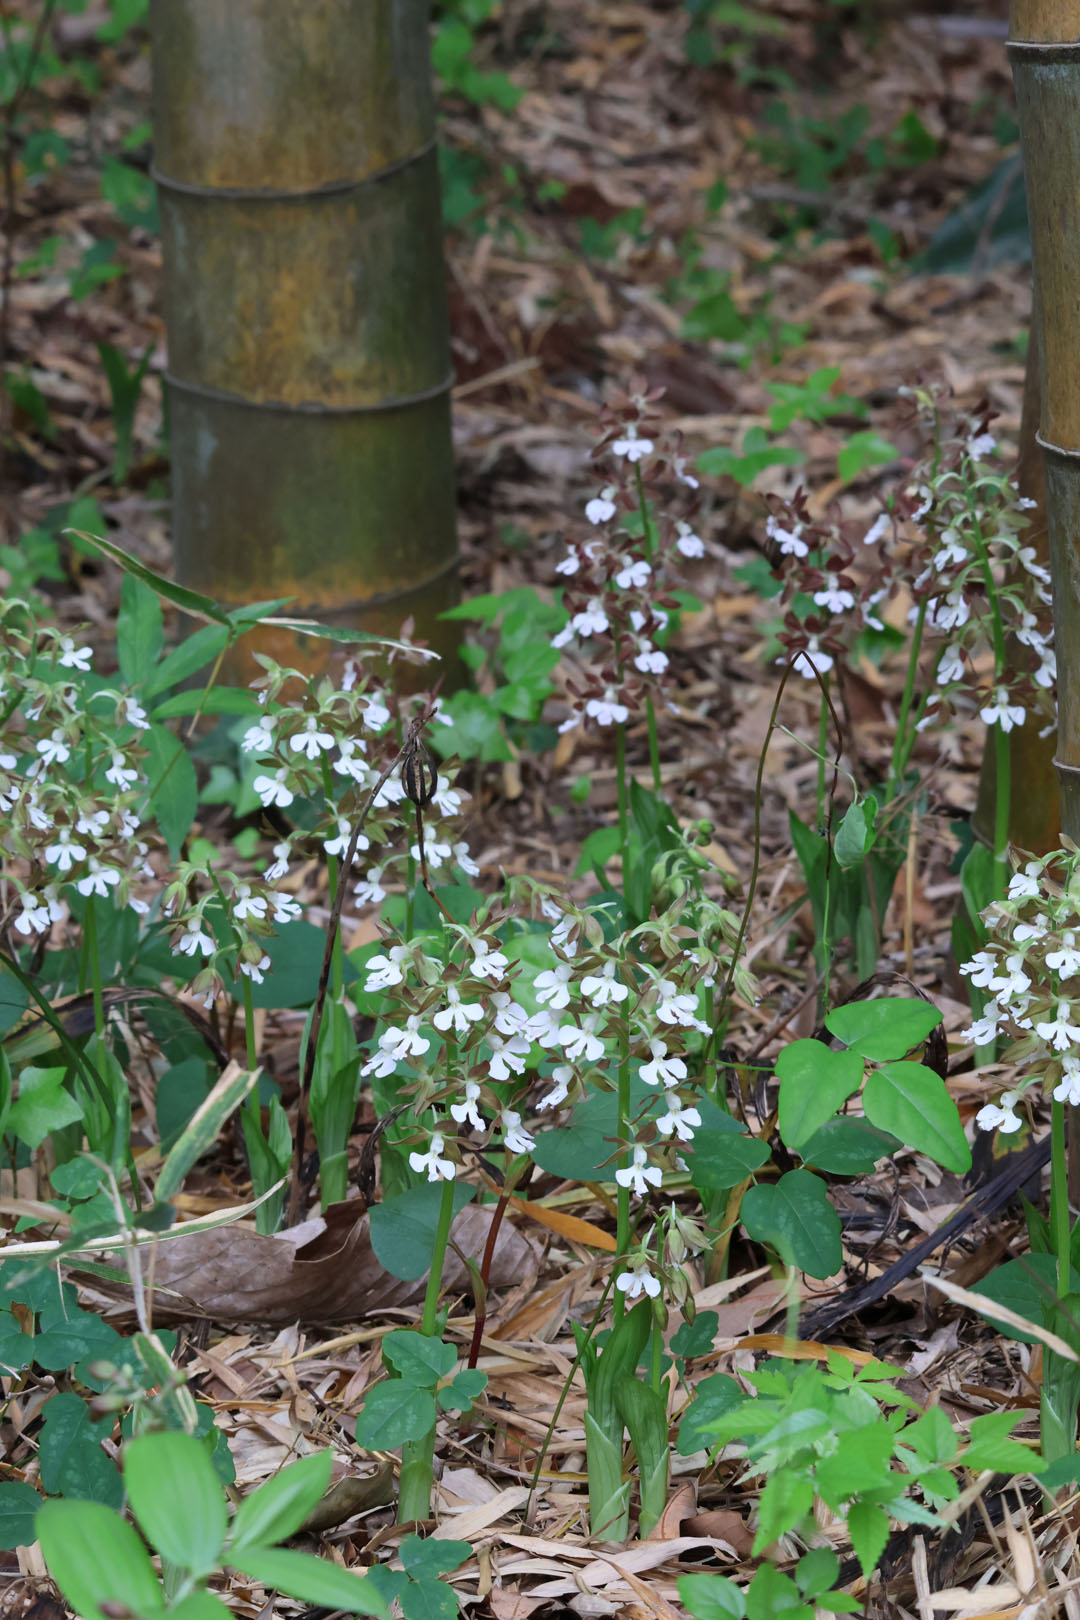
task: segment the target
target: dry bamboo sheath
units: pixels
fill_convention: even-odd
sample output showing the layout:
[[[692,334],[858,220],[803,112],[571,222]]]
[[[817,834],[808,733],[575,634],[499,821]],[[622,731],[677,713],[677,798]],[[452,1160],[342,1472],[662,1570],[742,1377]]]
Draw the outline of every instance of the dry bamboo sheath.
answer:
[[[1080,0],[1012,0],[1008,49],[1013,73],[1024,158],[1035,282],[1034,319],[1042,362],[1038,438],[1044,454],[1047,523],[1055,599],[1055,635],[1058,659],[1059,727],[1056,764],[1061,796],[1061,820],[1064,833],[1080,842],[1080,364]]]
[[[456,600],[457,568],[449,394],[451,379],[437,160],[428,57],[428,0],[154,0],[152,7],[156,173],[162,223],[176,562],[181,582],[232,604],[292,595],[297,613],[394,636],[409,613],[433,646],[450,648],[456,639],[435,617]],[[293,636],[283,632],[260,647],[292,665],[299,661]]]

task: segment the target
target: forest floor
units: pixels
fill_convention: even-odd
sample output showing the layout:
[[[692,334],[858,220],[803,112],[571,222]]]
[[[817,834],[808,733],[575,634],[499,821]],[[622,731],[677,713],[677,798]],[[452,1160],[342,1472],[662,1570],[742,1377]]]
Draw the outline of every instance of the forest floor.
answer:
[[[695,67],[686,58],[687,11],[674,4],[505,3],[498,26],[479,37],[480,56],[524,93],[512,113],[445,98],[442,133],[458,185],[476,187],[448,234],[463,595],[556,585],[562,535],[595,487],[587,465],[598,404],[636,375],[664,391],[659,410],[694,455],[768,423],[769,384],[800,384],[822,367],[840,368],[836,388],[866,404],[866,419],[794,422],[784,437],[806,454],[800,467],[773,467],[751,487],[706,479],[702,525],[709,558],[681,632],[675,707],[662,728],[663,787],[681,819],[709,818],[716,862],[743,887],[754,856],[754,783],[777,678],[764,656],[770,607],[738,573],[759,554],[769,494],[805,488],[815,512],[842,497],[845,516],[870,522],[919,453],[901,387],[923,379],[944,381],[961,409],[987,400],[1006,462],[1019,440],[1031,271],[977,247],[973,263],[949,273],[910,268],[942,223],[1000,161],[1013,106],[1003,29],[983,8],[892,16],[860,28],[855,11],[787,0],[770,11],[776,34],[719,36],[734,47],[732,66]],[[451,1578],[464,1604],[504,1620],[625,1612],[670,1620],[677,1574],[693,1568],[745,1577],[753,1568],[743,1491],[728,1474],[676,1457],[671,1505],[649,1542],[599,1553],[583,1529],[583,1399],[576,1387],[560,1410],[535,1493],[531,1471],[574,1351],[568,1323],[600,1296],[600,1268],[585,1248],[525,1225],[514,1276],[492,1294],[483,1355],[496,1431],[446,1422],[439,1441],[443,1533],[474,1542],[475,1557]],[[20,408],[0,499],[9,542],[76,500],[95,502],[112,538],[168,573],[169,517],[159,374],[165,363],[158,238],[136,226],[114,248],[124,272],[75,301],[57,263],[14,279],[6,365],[26,369],[47,409],[47,424]],[[186,1322],[181,1354],[230,1437],[242,1487],[268,1477],[296,1448],[332,1443],[341,1476],[357,1474],[350,1419],[377,1370],[382,1333],[416,1313],[407,1305],[351,1323],[233,1321],[209,1311]],[[786,818],[814,801],[817,691],[792,682],[764,774],[762,866],[749,949],[764,995],[730,1032],[738,1051],[770,1054],[780,1039],[811,1034],[819,1017],[812,924]],[[914,1268],[890,1293],[829,1329],[828,1341],[905,1366],[907,1394],[942,1401],[957,1424],[1001,1406],[1037,1409],[1028,1351],[931,1294]],[[483,863],[575,884],[581,839],[613,816],[616,772],[603,742],[572,732],[547,753],[471,770],[473,851]],[[959,891],[956,829],[976,807],[983,732],[962,724],[919,759],[928,805],[886,917],[882,969],[909,977],[958,1031],[970,1019],[948,940]],[[17,265],[58,235],[79,254],[119,231],[98,182],[103,151],[116,151],[150,117],[148,52],[100,47],[103,88],[90,107],[70,98],[55,106],[54,127],[73,142],[77,159],[18,198]],[[970,1187],[913,1155],[840,1191],[846,1271],[826,1284],[803,1283],[802,1313],[875,1279],[956,1211]],[[693,1275],[697,1306],[719,1312],[717,1347],[697,1370],[710,1373],[780,1342],[787,1300],[758,1248],[736,1237],[727,1278]],[[893,1539],[873,1589],[853,1588],[875,1616],[911,1613],[930,1587],[972,1584],[1009,1557],[976,1515],[926,1563],[910,1535]],[[846,681],[844,765],[863,781],[879,776],[890,745],[904,668],[886,662]],[[62,577],[40,584],[66,622],[89,622],[107,661],[119,587],[116,572],[65,548]],[[122,485],[112,479],[116,434],[97,344],[152,358],[135,417],[133,465]],[[808,187],[806,145],[835,152],[854,108],[883,140],[914,112],[933,149],[878,164],[860,144],[828,166],[824,201]],[[359,1502],[323,1540],[348,1564],[369,1558],[394,1535],[385,1474],[361,1470]],[[1006,1257],[1023,1224],[1011,1209],[971,1224],[932,1258],[955,1281],[968,1286]],[[743,327],[726,340],[683,337],[687,311],[719,272]],[[763,78],[781,67],[793,81],[783,98],[799,125],[769,162]],[[836,460],[852,432],[868,428],[898,448],[895,458],[842,482]],[[966,1119],[986,1100],[986,1081],[955,1042],[949,1087]],[[208,1171],[191,1209],[237,1202],[241,1158]],[[297,1023],[265,1031],[280,1083],[295,1075]],[[261,1596],[234,1583],[228,1601],[241,1614],[258,1615]],[[26,1392],[9,1446],[31,1422],[45,1392]],[[473,1319],[466,1304],[451,1312],[449,1333],[467,1343]],[[842,967],[830,986],[835,999],[853,990],[856,976]],[[635,768],[647,761],[644,730],[630,737]],[[372,937],[370,920],[354,917],[349,944]],[[736,69],[752,52],[760,72],[748,85]],[[585,775],[592,785],[584,804],[569,789]],[[605,1222],[596,1201],[574,1209]]]

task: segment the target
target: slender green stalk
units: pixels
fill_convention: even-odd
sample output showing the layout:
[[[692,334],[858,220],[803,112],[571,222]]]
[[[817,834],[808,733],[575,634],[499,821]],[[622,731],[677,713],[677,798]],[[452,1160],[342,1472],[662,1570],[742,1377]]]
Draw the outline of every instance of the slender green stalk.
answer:
[[[1071,1227],[1068,1197],[1068,1172],[1066,1138],[1065,1107],[1063,1102],[1051,1101],[1051,1161],[1050,1222],[1051,1240],[1057,1263],[1057,1291],[1059,1299],[1066,1297],[1070,1291],[1071,1257],[1070,1247]]]
[[[629,1136],[631,1099],[628,1033],[624,1030],[621,1039],[617,1102],[618,1116],[616,1131],[620,1142],[625,1142]],[[617,1184],[617,1209],[616,1260],[628,1251],[630,1237],[630,1188]],[[614,1303],[614,1315],[617,1322],[625,1310],[625,1295],[617,1290]],[[619,1155],[619,1168],[625,1168],[631,1161],[629,1148],[624,1148]]]
[[[244,1014],[247,1068],[251,1070],[257,1068],[257,1053],[252,986],[252,981],[249,975],[241,972]]]
[[[1006,892],[1008,881],[1008,837],[1011,788],[1011,762],[1007,735],[1000,723],[995,728],[995,760],[996,794],[994,837],[994,860],[995,898],[1001,898]],[[989,606],[994,654],[994,688],[1002,680],[1007,664],[1007,649],[1004,624],[991,559],[970,491],[968,497],[977,549]]]
[[[420,1439],[403,1444],[400,1478],[398,1517],[400,1523],[429,1518],[430,1514],[436,1429],[435,1425]],[[454,1208],[454,1180],[442,1182],[442,1195],[420,1327],[421,1334],[432,1338],[436,1331],[439,1294]]]
[[[819,717],[819,731],[817,755],[817,781],[816,785],[817,807],[817,826],[819,830],[824,828],[827,820],[825,778],[828,742],[829,708],[827,698],[829,678],[826,672],[822,677],[822,699]]]
[[[654,1322],[651,1333],[650,1356],[650,1380],[652,1389],[659,1395],[663,1394],[662,1360],[663,1354],[663,1332],[658,1322]]]
[[[654,534],[647,501],[641,464],[635,463],[635,472],[639,511],[641,519],[643,544],[646,558],[651,566],[655,551]],[[646,707],[651,773],[655,792],[659,794],[662,785],[661,778],[657,724],[654,705],[651,695],[646,695]]]
[[[333,994],[336,1001],[341,999],[344,986],[343,963],[343,947],[340,928],[335,933],[333,942],[332,973]],[[338,885],[342,878],[337,857],[327,853],[329,899],[332,910],[337,897]],[[334,809],[336,804],[330,765],[327,756],[322,754],[322,768],[325,798],[329,808]]]
[[[626,731],[624,721],[616,725],[616,773],[618,820],[620,839],[622,886],[625,906],[630,871],[628,798],[626,774]]]
[[[416,884],[416,862],[410,851],[407,858],[406,901],[404,934],[407,941],[413,938],[414,917],[414,908]]]
[[[914,739],[914,726],[909,740],[909,722],[923,639],[929,598],[924,597],[919,603],[916,620],[909,647],[908,663],[904,687],[897,719],[893,751],[886,788],[886,803],[891,802],[899,789]]]
[[[1000,724],[995,727],[994,748],[995,774],[994,861],[995,889],[998,897],[1003,896],[1007,890],[1009,878],[1008,856],[1011,800],[1011,752],[1008,735]]]
[[[646,694],[646,710],[651,772],[654,790],[658,795],[661,791],[662,785],[658,738],[658,731],[655,710],[651,694]]]
[[[442,1275],[454,1209],[454,1180],[447,1180],[442,1183],[442,1194],[432,1256],[432,1261],[425,1296],[421,1322],[421,1332],[426,1336],[434,1336],[436,1329],[438,1303],[442,1282]]]
[[[103,1035],[105,1025],[103,1005],[103,988],[97,929],[96,906],[96,897],[91,893],[86,904],[83,924],[85,945],[92,987],[95,1031],[98,1036]]]

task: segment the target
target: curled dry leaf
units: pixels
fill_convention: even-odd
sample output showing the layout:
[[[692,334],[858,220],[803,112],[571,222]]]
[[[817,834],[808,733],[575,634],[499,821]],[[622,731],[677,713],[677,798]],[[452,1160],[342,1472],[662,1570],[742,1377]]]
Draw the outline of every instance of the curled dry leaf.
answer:
[[[373,1310],[386,1311],[416,1303],[424,1297],[426,1278],[405,1282],[386,1273],[372,1250],[367,1217],[352,1202],[333,1206],[325,1215],[269,1237],[237,1226],[175,1239],[157,1249],[154,1283],[179,1294],[214,1320],[319,1323],[353,1320]],[[488,1284],[494,1290],[536,1279],[539,1249],[533,1241],[504,1220],[497,1240]],[[452,1226],[452,1242],[464,1255],[481,1259],[494,1208],[470,1204],[457,1215]],[[451,1248],[444,1269],[444,1291],[450,1293],[470,1286],[465,1268]]]

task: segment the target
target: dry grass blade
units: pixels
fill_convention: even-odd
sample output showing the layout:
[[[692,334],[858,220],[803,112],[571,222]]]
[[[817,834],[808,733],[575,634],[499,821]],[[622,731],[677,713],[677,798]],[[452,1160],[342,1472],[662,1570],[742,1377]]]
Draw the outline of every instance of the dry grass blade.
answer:
[[[1049,1330],[1031,1322],[1009,1308],[991,1302],[984,1297],[929,1272],[924,1272],[923,1276],[926,1283],[944,1294],[955,1303],[962,1305],[993,1321],[1000,1321],[1031,1336],[1064,1359],[1073,1362],[1080,1362],[1080,1355],[1060,1337]]]

